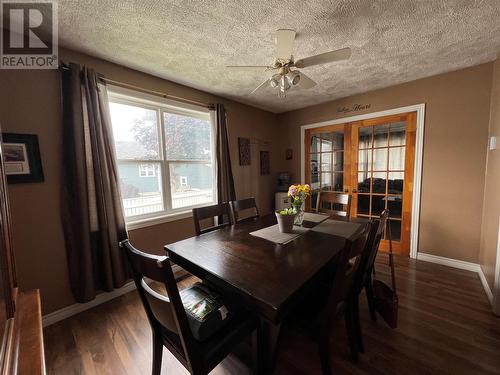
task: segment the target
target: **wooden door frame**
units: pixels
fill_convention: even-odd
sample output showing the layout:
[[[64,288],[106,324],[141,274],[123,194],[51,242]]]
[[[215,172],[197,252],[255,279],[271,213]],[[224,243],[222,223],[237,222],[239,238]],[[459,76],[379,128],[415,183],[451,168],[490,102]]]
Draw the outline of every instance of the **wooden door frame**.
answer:
[[[415,153],[414,176],[414,181],[412,203],[411,228],[410,239],[410,258],[416,259],[418,250],[419,228],[421,192],[422,172],[424,132],[425,118],[425,103],[381,111],[368,113],[360,115],[345,117],[309,124],[300,125],[301,147],[301,183],[305,182],[305,131],[309,129],[358,121],[379,117],[403,114],[410,112],[416,112],[416,134]]]

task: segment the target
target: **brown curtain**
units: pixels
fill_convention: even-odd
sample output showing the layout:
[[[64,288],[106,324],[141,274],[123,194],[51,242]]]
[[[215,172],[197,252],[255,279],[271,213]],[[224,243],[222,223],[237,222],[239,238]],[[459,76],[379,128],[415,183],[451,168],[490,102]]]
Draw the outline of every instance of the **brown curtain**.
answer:
[[[227,118],[225,109],[222,104],[216,104],[215,108],[216,130],[216,148],[217,170],[217,194],[218,202],[227,202],[236,200],[233,175],[232,171],[227,128]]]
[[[63,159],[62,216],[71,288],[77,302],[86,302],[94,298],[98,290],[110,291],[123,285],[129,277],[124,256],[118,245],[119,241],[127,238],[122,205],[120,197],[112,131],[106,87],[93,70],[72,63],[66,69],[61,69],[62,79],[63,133]]]

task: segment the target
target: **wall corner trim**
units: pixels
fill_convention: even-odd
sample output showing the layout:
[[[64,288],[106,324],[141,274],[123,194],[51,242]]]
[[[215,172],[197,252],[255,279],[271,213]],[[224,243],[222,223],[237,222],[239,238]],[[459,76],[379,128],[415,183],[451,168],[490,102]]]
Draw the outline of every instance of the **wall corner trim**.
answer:
[[[438,264],[450,267],[469,271],[477,273],[491,306],[493,302],[493,294],[480,265],[476,263],[469,262],[438,256],[420,252],[417,252],[417,261],[424,261]]]

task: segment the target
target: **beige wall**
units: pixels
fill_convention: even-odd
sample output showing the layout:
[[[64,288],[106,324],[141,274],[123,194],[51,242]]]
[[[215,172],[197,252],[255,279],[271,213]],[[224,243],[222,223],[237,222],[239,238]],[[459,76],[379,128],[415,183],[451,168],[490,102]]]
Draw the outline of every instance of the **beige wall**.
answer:
[[[74,303],[69,287],[68,274],[62,229],[59,216],[61,176],[61,119],[59,77],[56,71],[4,71],[0,72],[0,120],[3,131],[10,132],[38,134],[45,179],[44,183],[9,185],[12,214],[14,244],[20,289],[40,288],[44,314]],[[202,102],[222,102],[227,108],[233,170],[238,197],[256,196],[262,212],[270,212],[273,204],[272,195],[276,181],[277,154],[274,150],[274,141],[277,137],[275,123],[277,118],[274,114],[231,101],[94,58],[71,51],[61,50],[60,55],[64,62],[77,62],[93,67],[108,78]],[[137,247],[160,254],[164,244],[194,235],[191,218],[130,231],[130,238]],[[252,138],[252,166],[240,167],[238,162],[237,141],[238,136]],[[271,176],[259,176],[258,155],[260,149],[269,150],[271,158]]]
[[[491,86],[492,64],[489,63],[396,86],[366,93],[282,114],[278,118],[280,129],[283,137],[281,154],[289,144],[294,148],[294,160],[287,162],[282,160],[280,169],[293,171],[296,180],[300,179],[300,125],[314,123],[364,113],[374,112],[422,103],[426,104],[421,208],[419,245],[419,251],[435,255],[478,263],[482,212],[485,165]],[[337,108],[349,107],[355,104],[371,104],[370,109],[346,115],[337,113]]]
[[[480,263],[489,285],[493,290],[495,268],[496,262],[500,212],[500,149],[488,151],[484,196],[484,203],[481,240]],[[500,57],[494,64],[493,80],[491,95],[491,105],[489,129],[489,135],[498,137],[496,141],[500,143]]]

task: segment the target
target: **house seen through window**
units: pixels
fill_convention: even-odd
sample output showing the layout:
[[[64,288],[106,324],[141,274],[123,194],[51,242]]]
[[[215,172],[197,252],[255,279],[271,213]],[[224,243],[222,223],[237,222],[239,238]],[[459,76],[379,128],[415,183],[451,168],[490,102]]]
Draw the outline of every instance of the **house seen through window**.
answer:
[[[199,111],[148,101],[111,92],[109,101],[122,198],[125,214],[128,221],[171,214],[188,210],[193,207],[215,203],[213,149],[212,144],[213,136],[212,125],[208,111]]]
[[[139,167],[139,173],[140,177],[154,177],[156,176],[155,169],[155,165],[153,164],[140,164]]]

